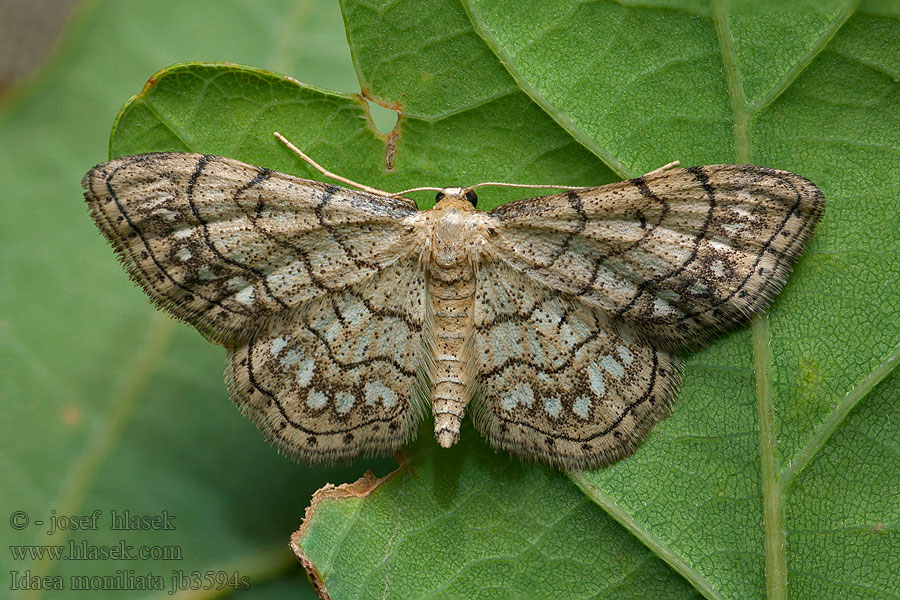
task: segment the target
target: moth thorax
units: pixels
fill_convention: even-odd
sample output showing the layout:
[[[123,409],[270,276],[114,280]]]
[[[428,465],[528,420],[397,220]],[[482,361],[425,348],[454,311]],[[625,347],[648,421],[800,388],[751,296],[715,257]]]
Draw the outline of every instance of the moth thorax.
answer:
[[[469,226],[465,215],[452,208],[443,213],[435,226],[432,244],[432,253],[433,261],[440,267],[449,268],[462,263],[465,257],[465,243]]]

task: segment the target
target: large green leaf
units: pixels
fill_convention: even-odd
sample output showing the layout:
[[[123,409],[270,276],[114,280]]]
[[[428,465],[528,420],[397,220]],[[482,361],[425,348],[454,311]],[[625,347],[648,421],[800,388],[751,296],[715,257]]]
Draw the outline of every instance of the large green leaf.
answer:
[[[424,427],[409,462],[381,482],[370,477],[344,489],[324,490],[315,498],[302,530],[295,537],[304,561],[309,561],[333,597],[374,598],[559,598],[700,598],[688,584],[582,495],[561,472],[497,458],[470,427],[464,427],[461,443],[446,452],[429,439],[433,427]]]

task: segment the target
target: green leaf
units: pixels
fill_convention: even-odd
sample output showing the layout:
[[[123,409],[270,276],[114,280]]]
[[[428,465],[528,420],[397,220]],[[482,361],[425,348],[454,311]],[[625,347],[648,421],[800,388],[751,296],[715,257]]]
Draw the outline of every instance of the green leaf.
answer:
[[[384,480],[370,476],[346,487],[318,491],[302,528],[293,538],[302,560],[313,564],[332,597],[375,598],[639,598],[698,598],[689,585],[582,495],[562,473],[539,466],[498,459],[470,427],[464,427],[460,444],[447,451],[430,441],[432,427],[423,427],[412,458]]]

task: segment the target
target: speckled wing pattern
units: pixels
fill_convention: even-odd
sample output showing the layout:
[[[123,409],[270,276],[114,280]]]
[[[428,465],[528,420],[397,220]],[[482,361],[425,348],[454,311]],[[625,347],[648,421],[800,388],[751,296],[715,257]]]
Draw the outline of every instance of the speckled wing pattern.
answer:
[[[186,153],[155,153],[124,157],[99,165],[87,173],[82,183],[91,214],[130,274],[158,306],[189,322],[213,341],[228,344],[247,337],[307,302],[373,276],[408,250],[409,236],[399,221],[416,210],[411,203],[298,178],[226,158]]]
[[[221,157],[182,153],[159,153],[124,157],[96,166],[82,181],[92,216],[131,275],[157,305],[198,328],[205,336],[229,348],[227,375],[232,398],[284,452],[313,462],[331,461],[363,453],[394,450],[410,438],[423,411],[415,389],[423,361],[424,274],[410,253],[413,246],[401,219],[417,211],[412,203],[305,180]]]
[[[681,359],[618,332],[599,311],[541,284],[501,262],[484,265],[479,273],[475,304],[475,354],[479,361],[479,386],[472,408],[473,422],[494,447],[570,469],[581,468],[612,462],[630,453],[658,420],[667,415],[680,380]]]
[[[768,305],[782,287],[796,257],[803,251],[825,207],[821,191],[808,180],[789,172],[747,165],[710,165],[685,169],[678,168],[613,184],[506,204],[491,212],[502,226],[491,242],[494,255],[535,280],[599,310],[652,344],[675,348],[693,344],[744,320]]]
[[[428,364],[423,355],[425,276],[418,262],[408,258],[383,269],[379,276],[314,301],[282,327],[255,334],[247,343],[228,353],[226,375],[230,391],[241,409],[285,452],[311,462],[339,460],[396,448],[410,438],[426,411]]]
[[[668,413],[680,380],[681,360],[669,352],[692,346],[764,309],[783,285],[794,259],[801,253],[825,208],[821,191],[810,182],[792,173],[744,165],[716,165],[671,170],[614,184],[504,204],[489,213],[495,220],[484,253],[496,262],[479,270],[475,307],[475,326],[480,388],[472,410],[475,424],[495,447],[571,469],[596,467],[629,454],[654,424]]]

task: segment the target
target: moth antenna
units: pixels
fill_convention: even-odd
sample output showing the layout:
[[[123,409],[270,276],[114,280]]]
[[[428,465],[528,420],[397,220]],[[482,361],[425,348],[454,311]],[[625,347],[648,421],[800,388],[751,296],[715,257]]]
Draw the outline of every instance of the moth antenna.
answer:
[[[644,176],[654,175],[679,166],[681,161],[676,160],[664,165],[645,174]]]
[[[416,187],[418,188],[413,188],[404,190],[390,195],[396,197],[407,193],[423,191],[442,191],[444,188],[432,187]]]
[[[405,192],[396,193],[392,193],[362,184],[336,174],[327,170],[298,148],[278,132],[273,132],[275,136],[291,150],[316,170],[328,177],[373,194],[391,197],[396,197]],[[411,199],[404,198],[404,200],[408,200],[414,203]]]
[[[465,188],[467,192],[479,187],[490,186],[510,187],[521,188],[544,188],[557,189],[578,190],[583,189],[587,186],[572,186],[543,184],[521,184],[502,182],[483,182]]]
[[[515,187],[520,188],[543,188],[558,189],[575,190],[584,189],[585,186],[572,186],[545,184],[521,184],[501,182],[482,182],[466,188],[464,188],[468,191],[479,187],[488,186]],[[656,174],[679,166],[681,162],[677,160],[666,164],[644,175],[646,176]],[[411,190],[406,190],[406,192],[424,190],[430,190],[435,188],[418,188]]]

